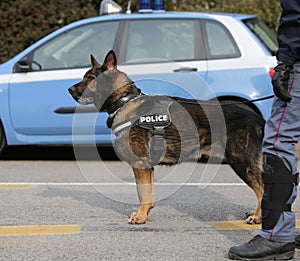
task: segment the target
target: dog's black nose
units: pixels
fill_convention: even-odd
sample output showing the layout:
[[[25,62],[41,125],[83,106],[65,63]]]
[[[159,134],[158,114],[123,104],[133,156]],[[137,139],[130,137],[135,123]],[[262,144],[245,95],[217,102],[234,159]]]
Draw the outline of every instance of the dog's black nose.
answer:
[[[77,89],[73,86],[68,89],[68,90],[70,94],[73,94],[76,90]]]

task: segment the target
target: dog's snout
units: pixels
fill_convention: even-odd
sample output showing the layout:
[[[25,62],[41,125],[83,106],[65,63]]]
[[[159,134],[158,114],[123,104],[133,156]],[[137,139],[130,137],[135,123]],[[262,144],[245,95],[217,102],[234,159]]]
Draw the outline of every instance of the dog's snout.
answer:
[[[76,90],[75,86],[73,86],[68,89],[68,90],[70,94],[72,94],[77,91]]]

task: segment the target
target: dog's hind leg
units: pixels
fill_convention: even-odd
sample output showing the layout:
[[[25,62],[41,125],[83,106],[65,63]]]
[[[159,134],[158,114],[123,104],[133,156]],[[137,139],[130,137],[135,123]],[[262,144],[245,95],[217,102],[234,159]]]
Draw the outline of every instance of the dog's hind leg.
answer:
[[[229,163],[233,169],[238,175],[254,192],[257,198],[257,203],[258,201],[257,207],[255,211],[250,211],[246,213],[246,218],[245,222],[249,224],[260,224],[261,222],[261,203],[263,195],[263,190],[262,169],[261,164],[259,159],[255,165],[252,161],[252,166],[250,166],[249,162],[243,162],[242,160],[238,161],[236,159],[230,158],[229,157],[230,161]]]
[[[154,207],[154,170],[153,168],[145,169],[133,168],[134,173],[136,181],[137,191],[140,202],[140,206],[138,211],[131,214],[130,218],[129,218],[128,222],[132,224],[142,224],[146,222],[150,209]]]
[[[247,178],[246,182],[249,187],[253,190],[257,198],[258,204],[257,209],[254,211],[250,211],[246,213],[247,218],[246,218],[245,222],[249,224],[260,224],[261,222],[262,211],[261,208],[261,203],[263,196],[263,183],[261,174],[262,172],[260,168],[254,167],[256,168],[252,169],[249,168],[246,170],[248,174],[247,173]]]

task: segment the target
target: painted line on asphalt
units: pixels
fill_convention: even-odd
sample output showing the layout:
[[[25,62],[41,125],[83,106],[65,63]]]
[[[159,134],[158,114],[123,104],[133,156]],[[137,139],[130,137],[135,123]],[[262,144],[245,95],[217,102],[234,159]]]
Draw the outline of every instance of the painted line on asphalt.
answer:
[[[62,182],[63,183],[55,182],[24,182],[25,183],[19,182],[0,182],[0,190],[2,186],[3,187],[16,186],[16,187],[21,186],[19,187],[33,186],[31,187],[38,186],[136,186],[136,183],[132,182],[132,183],[128,182],[128,183],[125,182],[121,183],[96,183],[98,182],[92,183],[87,183],[89,182],[84,183],[76,182],[72,183]],[[158,186],[246,186],[246,184],[244,183],[176,183],[156,182],[155,185]]]
[[[19,184],[11,183],[9,184],[0,184],[0,190],[8,190],[23,189],[30,189],[36,186],[31,184],[30,185],[28,184]]]
[[[213,226],[218,230],[257,230],[261,228],[261,224],[248,224],[243,221],[219,221],[217,222],[213,222]],[[296,221],[296,227],[297,229],[300,228],[300,221],[298,218]]]
[[[41,235],[61,235],[78,234],[80,231],[80,227],[76,225],[33,225],[29,226],[0,226],[0,236],[22,236]]]
[[[252,224],[248,224],[243,221],[216,221],[218,222],[213,222],[213,226],[218,230],[253,230],[260,229],[261,227],[261,225],[256,224],[250,225]]]

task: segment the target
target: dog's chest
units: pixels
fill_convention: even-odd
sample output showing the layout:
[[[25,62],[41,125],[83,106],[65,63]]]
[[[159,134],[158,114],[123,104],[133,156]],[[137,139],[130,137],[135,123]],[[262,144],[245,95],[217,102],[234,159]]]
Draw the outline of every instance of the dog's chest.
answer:
[[[113,132],[117,135],[121,132],[137,126],[149,130],[154,130],[157,128],[164,128],[168,127],[171,123],[171,115],[169,109],[172,104],[172,100],[161,100],[155,96],[146,96],[144,101],[137,101],[141,104],[136,105],[134,104],[128,104],[122,108],[116,117],[112,125]]]

